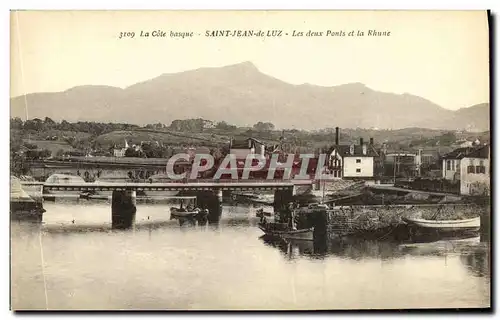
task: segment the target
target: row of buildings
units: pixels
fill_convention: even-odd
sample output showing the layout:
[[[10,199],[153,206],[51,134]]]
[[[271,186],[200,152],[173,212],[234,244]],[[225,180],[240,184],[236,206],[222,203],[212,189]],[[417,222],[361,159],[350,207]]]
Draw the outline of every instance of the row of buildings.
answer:
[[[349,179],[371,181],[390,180],[394,181],[398,178],[435,178],[447,180],[459,185],[460,194],[467,195],[489,193],[490,183],[490,144],[482,144],[477,141],[466,147],[458,148],[442,156],[437,156],[433,154],[426,154],[421,150],[415,153],[407,152],[388,152],[383,147],[377,148],[372,137],[367,144],[361,137],[358,144],[339,144],[339,128],[336,128],[335,144],[328,151],[328,159],[325,165],[325,170],[336,178],[345,180]],[[238,158],[243,159],[249,154],[257,153],[266,156],[266,147],[264,143],[254,138],[249,138],[245,140],[236,141],[232,140],[230,146],[230,152]],[[300,168],[300,160],[293,163],[295,170],[292,174]],[[423,168],[430,167],[442,169],[423,172]],[[314,174],[315,163],[309,172]]]

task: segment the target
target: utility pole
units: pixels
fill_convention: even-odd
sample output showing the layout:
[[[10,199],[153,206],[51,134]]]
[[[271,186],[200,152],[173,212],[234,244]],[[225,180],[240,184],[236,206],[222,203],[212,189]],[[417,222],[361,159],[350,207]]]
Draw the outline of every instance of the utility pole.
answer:
[[[396,154],[395,153],[394,160],[394,164],[393,162],[394,169],[394,173],[393,182],[395,186],[396,178],[396,168],[398,155]]]

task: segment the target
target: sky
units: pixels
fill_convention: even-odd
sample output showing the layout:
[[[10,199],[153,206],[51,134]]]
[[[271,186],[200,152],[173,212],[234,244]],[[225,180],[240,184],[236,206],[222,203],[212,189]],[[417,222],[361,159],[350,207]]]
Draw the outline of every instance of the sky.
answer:
[[[78,85],[103,85],[124,87],[159,76],[164,73],[173,73],[205,67],[217,67],[250,61],[262,72],[289,83],[333,86],[355,82],[363,83],[373,89],[386,92],[415,94],[446,108],[454,110],[489,101],[489,48],[487,14],[483,11],[247,11],[234,12],[211,11],[12,11],[11,16],[11,97],[27,93],[63,91]],[[205,37],[206,30],[283,30],[283,36],[274,38],[239,38]],[[140,37],[139,33],[156,31],[194,32],[192,38]],[[306,33],[310,31],[345,31],[346,37],[291,37],[293,31]],[[367,30],[390,31],[389,37],[367,37]],[[363,30],[365,37],[348,37],[347,32]],[[120,32],[135,32],[134,38],[119,38]]]

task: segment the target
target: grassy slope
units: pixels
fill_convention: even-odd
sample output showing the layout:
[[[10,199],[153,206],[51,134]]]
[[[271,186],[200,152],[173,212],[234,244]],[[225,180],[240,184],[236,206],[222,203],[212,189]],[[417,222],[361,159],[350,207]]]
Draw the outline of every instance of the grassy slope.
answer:
[[[51,141],[39,140],[25,139],[22,141],[37,145],[38,149],[46,149],[52,152],[53,156],[54,155],[60,150],[67,151],[74,151],[75,149],[65,141]]]
[[[261,140],[268,145],[278,144],[282,131],[264,132],[248,132],[244,127],[230,132],[216,129],[207,129],[203,132],[194,133],[190,132],[177,132],[166,129],[159,130],[141,129],[126,131],[113,131],[93,138],[87,133],[52,130],[30,133],[29,138],[43,149],[48,149],[56,153],[58,149],[66,150],[73,150],[70,145],[62,141],[63,137],[73,137],[77,140],[84,140],[95,139],[98,144],[105,149],[115,145],[123,146],[126,139],[129,144],[137,144],[143,141],[157,141],[169,146],[177,146],[188,145],[214,147],[227,145],[231,137],[238,138],[245,138],[251,136]],[[341,129],[341,143],[358,143],[361,136],[367,143],[370,137],[374,138],[377,144],[384,142],[401,144],[408,146],[413,140],[430,140],[441,135],[445,131],[415,128],[409,128],[398,130],[382,130],[378,131],[366,129]],[[296,131],[292,133],[285,131],[285,143],[302,146],[308,149],[313,149],[332,145],[335,140],[334,128],[317,132]],[[478,136],[482,141],[489,140],[489,132],[483,133],[468,133],[457,135],[457,138],[465,138],[472,139]],[[11,135],[21,135],[25,141],[29,135],[18,130],[11,130]],[[48,136],[58,136],[62,140],[57,141],[43,141]],[[446,149],[445,146],[434,146],[428,145],[423,149]]]

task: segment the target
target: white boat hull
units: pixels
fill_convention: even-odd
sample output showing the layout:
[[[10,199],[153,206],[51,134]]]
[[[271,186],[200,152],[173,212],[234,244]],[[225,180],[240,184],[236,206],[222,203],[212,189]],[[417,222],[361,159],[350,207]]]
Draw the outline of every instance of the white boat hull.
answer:
[[[447,231],[475,230],[479,230],[480,226],[480,216],[472,219],[458,220],[430,220],[411,218],[403,218],[403,221],[410,225],[419,227],[421,228],[438,230]]]

